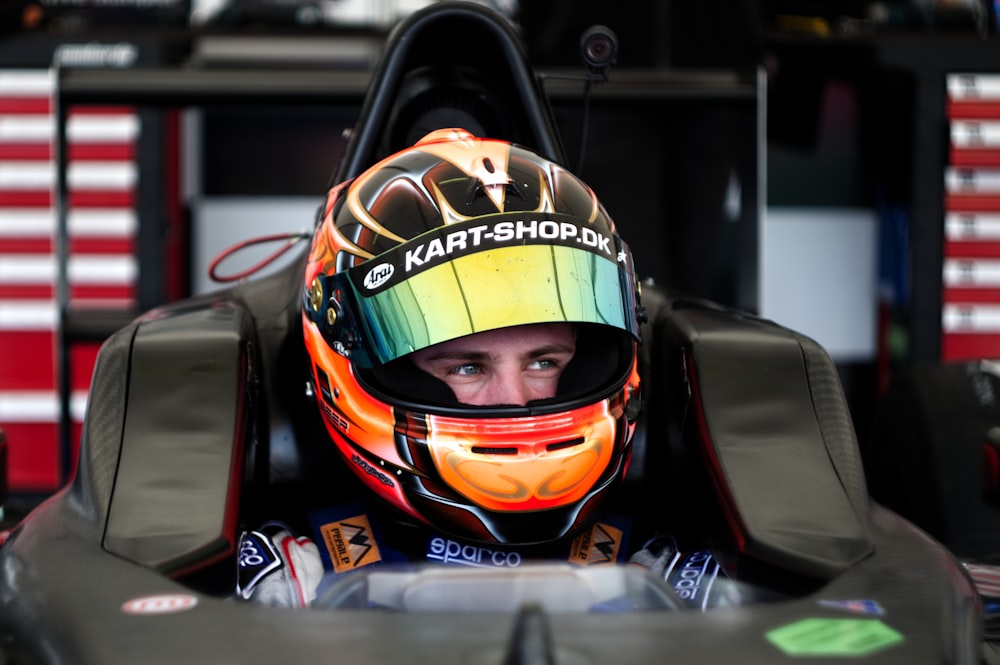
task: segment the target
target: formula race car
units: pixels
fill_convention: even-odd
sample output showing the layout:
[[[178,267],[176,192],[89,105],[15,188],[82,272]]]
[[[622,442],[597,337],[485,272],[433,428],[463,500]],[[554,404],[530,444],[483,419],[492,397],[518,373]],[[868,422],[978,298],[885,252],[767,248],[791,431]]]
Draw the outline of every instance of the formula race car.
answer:
[[[874,663],[977,663],[994,656],[981,595],[967,569],[945,547],[870,499],[850,414],[832,359],[814,340],[754,315],[647,283],[641,299],[647,310],[640,364],[646,400],[623,493],[651,520],[663,515],[731,545],[734,569],[751,582],[731,582],[732,606],[703,611],[683,602],[684,585],[671,585],[635,566],[578,567],[551,563],[511,570],[446,567],[364,569],[327,590],[311,609],[272,608],[233,599],[240,532],[256,525],[263,506],[314,494],[324,480],[332,446],[315,446],[318,411],[303,398],[302,290],[305,250],[279,273],[150,311],[106,340],[95,368],[75,476],[67,486],[20,521],[0,549],[0,662],[15,664],[215,663],[490,664],[764,663],[858,659]],[[559,164],[567,161],[548,101],[517,33],[507,20],[478,4],[441,2],[408,17],[390,35],[334,182],[345,181],[432,128],[458,126],[525,145]],[[599,70],[606,43],[590,50]]]

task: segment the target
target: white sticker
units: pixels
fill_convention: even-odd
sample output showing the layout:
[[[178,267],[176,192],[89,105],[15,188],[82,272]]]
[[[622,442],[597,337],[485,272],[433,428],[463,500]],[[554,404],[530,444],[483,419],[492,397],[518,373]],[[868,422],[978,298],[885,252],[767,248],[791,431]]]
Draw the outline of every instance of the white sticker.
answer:
[[[146,596],[129,600],[122,605],[122,612],[135,615],[155,615],[177,613],[191,609],[196,606],[198,602],[197,597],[189,594],[163,594]]]
[[[395,269],[393,265],[389,263],[381,263],[370,270],[365,277],[363,281],[365,288],[372,290],[376,289],[391,278]]]

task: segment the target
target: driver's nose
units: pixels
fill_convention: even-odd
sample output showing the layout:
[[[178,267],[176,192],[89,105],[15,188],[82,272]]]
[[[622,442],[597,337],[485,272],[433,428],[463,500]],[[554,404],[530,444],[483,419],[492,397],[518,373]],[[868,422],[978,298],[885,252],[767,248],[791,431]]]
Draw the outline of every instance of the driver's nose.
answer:
[[[527,402],[537,398],[532,396],[532,389],[519,372],[509,371],[501,371],[494,374],[489,383],[488,389],[480,394],[481,399],[477,400],[477,405],[508,405],[525,406]]]

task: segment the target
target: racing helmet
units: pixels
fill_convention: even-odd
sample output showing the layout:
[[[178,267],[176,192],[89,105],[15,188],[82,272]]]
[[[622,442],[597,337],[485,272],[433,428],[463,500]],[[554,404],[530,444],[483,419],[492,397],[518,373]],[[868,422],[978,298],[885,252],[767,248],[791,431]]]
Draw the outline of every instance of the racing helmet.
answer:
[[[593,191],[562,167],[529,150],[504,141],[478,138],[462,129],[435,130],[411,147],[388,157],[354,179],[331,188],[313,239],[304,279],[303,324],[314,392],[326,431],[353,472],[375,494],[408,519],[461,539],[497,544],[531,544],[555,541],[590,523],[626,473],[641,399],[637,354],[642,313],[631,255]],[[476,333],[507,327],[559,322],[572,324],[577,349],[560,377],[556,396],[519,405],[476,406],[460,403],[446,383],[418,369],[409,356],[416,350]]]

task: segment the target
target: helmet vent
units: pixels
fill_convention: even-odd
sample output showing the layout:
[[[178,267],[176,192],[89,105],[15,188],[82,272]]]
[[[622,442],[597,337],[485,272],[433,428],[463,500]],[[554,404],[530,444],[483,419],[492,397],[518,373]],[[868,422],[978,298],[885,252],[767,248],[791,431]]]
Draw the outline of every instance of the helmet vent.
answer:
[[[516,447],[509,446],[503,447],[491,446],[474,446],[470,449],[472,453],[486,455],[516,455],[518,451]]]
[[[546,446],[546,451],[552,452],[576,446],[584,443],[585,439],[582,437],[577,438],[561,442],[553,443]]]

